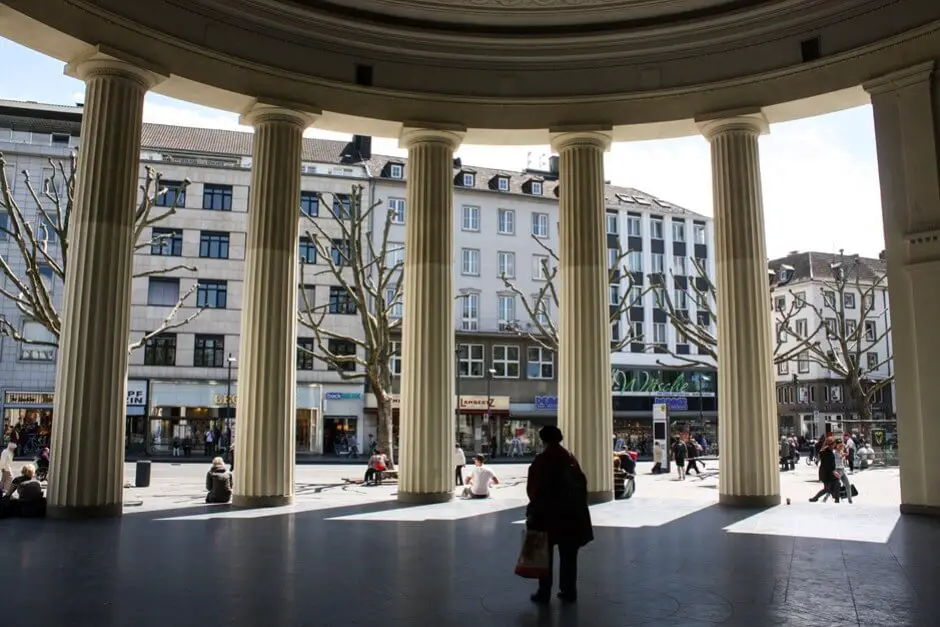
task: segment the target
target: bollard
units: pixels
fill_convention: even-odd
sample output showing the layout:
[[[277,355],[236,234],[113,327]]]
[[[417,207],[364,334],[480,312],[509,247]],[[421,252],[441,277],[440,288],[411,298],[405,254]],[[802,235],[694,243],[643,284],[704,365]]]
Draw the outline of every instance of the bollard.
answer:
[[[149,487],[151,476],[151,461],[136,461],[136,469],[135,486],[138,488],[144,488]]]

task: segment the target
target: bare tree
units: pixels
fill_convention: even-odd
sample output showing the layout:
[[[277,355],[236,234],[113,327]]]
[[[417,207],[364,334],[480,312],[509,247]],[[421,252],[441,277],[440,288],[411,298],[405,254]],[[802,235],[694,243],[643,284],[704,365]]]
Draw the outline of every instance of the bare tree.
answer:
[[[539,238],[533,235],[533,239],[546,253],[545,258],[542,262],[541,275],[544,283],[535,295],[528,295],[504,274],[500,276],[506,288],[518,297],[526,314],[525,322],[517,320],[508,322],[508,330],[527,338],[543,347],[554,351],[558,351],[558,328],[551,315],[551,311],[559,311],[559,297],[555,282],[559,269],[559,255]],[[631,343],[642,342],[643,338],[634,335],[632,325],[623,328],[622,320],[635,300],[639,300],[643,297],[634,293],[634,278],[624,263],[631,251],[627,250],[619,254],[609,269],[608,284],[620,286],[616,303],[610,305],[610,325],[620,324],[620,337],[612,342],[611,351],[619,351]],[[626,288],[623,288],[622,279],[626,279]]]
[[[6,174],[6,161],[0,153],[0,206],[8,215],[8,224],[0,230],[14,245],[25,269],[21,274],[4,254],[0,254],[0,270],[12,287],[0,287],[0,295],[14,303],[26,320],[40,323],[54,339],[46,340],[26,337],[15,325],[0,316],[0,332],[21,343],[57,347],[61,329],[61,314],[55,303],[52,292],[53,281],[65,282],[71,243],[71,221],[76,181],[76,157],[74,152],[67,162],[49,160],[52,174],[42,182],[38,191],[26,169],[22,171],[28,195],[35,207],[38,220],[34,223],[14,196]],[[184,180],[179,189],[173,189],[174,198],[170,206],[157,208],[158,200],[171,191],[161,184],[161,174],[147,165],[140,201],[133,209],[135,217],[134,233],[135,251],[163,245],[168,236],[143,237],[146,230],[175,214],[178,208],[178,201],[189,182]],[[187,299],[197,289],[195,284],[181,296],[157,328],[144,333],[129,344],[129,351],[139,348],[154,336],[188,324],[202,312],[203,307],[183,318],[178,317]],[[196,273],[197,267],[178,263],[170,267],[137,273],[133,277],[161,275],[182,270]]]
[[[887,275],[883,268],[865,262],[856,255],[848,257],[840,250],[839,260],[831,264],[832,280],[821,280],[824,288],[822,307],[810,302],[804,302],[792,291],[794,303],[811,311],[817,330],[808,336],[812,341],[804,341],[796,352],[788,351],[792,357],[819,364],[844,381],[862,420],[871,420],[871,404],[877,394],[894,380],[894,374],[883,374],[879,371],[893,359],[887,339],[891,329],[886,316],[879,327],[874,314],[876,294],[885,292]],[[803,339],[801,331],[788,319],[780,317],[777,322],[777,336]],[[869,351],[879,348],[883,342],[884,350],[881,355]],[[870,354],[879,355],[871,364],[866,357]],[[847,309],[859,312],[857,316],[847,313]],[[853,301],[854,305],[846,308],[846,303]]]
[[[696,304],[696,316],[694,320],[690,315],[688,306],[681,308],[664,285],[665,275],[661,273],[650,275],[651,288],[658,306],[664,310],[667,318],[680,336],[688,339],[688,343],[696,347],[698,356],[679,354],[665,344],[653,346],[680,363],[680,367],[695,368],[714,368],[718,361],[717,339],[716,288],[705,267],[699,259],[691,259],[694,275],[689,277],[688,284]],[[813,334],[809,334],[791,346],[781,339],[781,334],[777,332],[774,348],[774,364],[787,362],[795,358],[812,340]],[[777,312],[778,317],[777,324],[787,326],[803,308],[795,300],[786,312]],[[700,317],[708,320],[706,324],[701,323]]]
[[[392,382],[393,334],[401,326],[401,319],[395,312],[401,307],[403,287],[403,254],[392,258],[393,253],[403,252],[401,246],[390,248],[389,237],[394,210],[387,210],[383,224],[377,225],[373,221],[382,202],[376,201],[364,209],[362,202],[363,185],[355,185],[349,196],[337,194],[321,194],[319,204],[330,212],[332,218],[328,223],[336,229],[327,229],[320,221],[306,213],[308,227],[303,236],[316,247],[317,256],[326,263],[325,269],[314,272],[313,276],[330,275],[347,296],[341,301],[318,305],[311,302],[306,290],[301,289],[301,301],[298,312],[299,323],[314,332],[314,350],[299,346],[299,350],[326,364],[345,380],[367,380],[376,398],[378,422],[386,428],[387,443],[382,446],[388,450],[390,463],[394,464],[394,430],[392,400]],[[328,313],[353,313],[358,315],[363,331],[363,338],[332,330],[323,322]],[[301,261],[301,285],[306,284],[307,264]],[[373,237],[373,231],[378,226],[383,229],[377,243]],[[351,346],[355,350],[340,350]]]

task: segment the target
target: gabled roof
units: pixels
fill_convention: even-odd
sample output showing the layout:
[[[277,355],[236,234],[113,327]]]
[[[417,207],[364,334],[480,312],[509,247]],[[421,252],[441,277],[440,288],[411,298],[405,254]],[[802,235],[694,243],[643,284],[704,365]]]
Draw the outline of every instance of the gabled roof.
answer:
[[[857,271],[860,281],[871,283],[886,272],[886,265],[883,260],[864,257],[859,257],[856,265],[854,256],[846,254],[843,258],[838,254],[810,251],[805,252],[793,252],[786,256],[769,261],[768,266],[779,274],[782,265],[793,267],[793,276],[789,282],[812,280],[831,281],[833,277],[833,264],[842,262],[848,273],[848,281],[855,281]]]

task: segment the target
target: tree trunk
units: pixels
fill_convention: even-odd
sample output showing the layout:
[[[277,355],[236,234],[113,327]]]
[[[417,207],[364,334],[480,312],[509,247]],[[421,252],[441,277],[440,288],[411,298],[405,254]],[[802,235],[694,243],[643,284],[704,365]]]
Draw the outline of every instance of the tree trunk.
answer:
[[[390,468],[395,468],[394,433],[393,411],[391,400],[386,398],[384,394],[376,394],[378,429],[378,440],[382,449],[386,451]],[[384,425],[386,432],[386,444],[382,444],[383,439],[382,434],[382,428]]]

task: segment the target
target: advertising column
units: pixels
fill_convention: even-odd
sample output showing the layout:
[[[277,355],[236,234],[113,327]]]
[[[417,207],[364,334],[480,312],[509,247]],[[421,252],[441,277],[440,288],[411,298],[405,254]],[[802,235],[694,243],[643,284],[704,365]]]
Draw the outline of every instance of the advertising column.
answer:
[[[657,403],[653,405],[653,435],[654,445],[659,444],[663,455],[662,462],[662,467],[665,473],[670,472],[670,462],[669,431],[668,408],[667,403]]]

